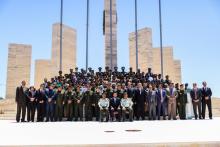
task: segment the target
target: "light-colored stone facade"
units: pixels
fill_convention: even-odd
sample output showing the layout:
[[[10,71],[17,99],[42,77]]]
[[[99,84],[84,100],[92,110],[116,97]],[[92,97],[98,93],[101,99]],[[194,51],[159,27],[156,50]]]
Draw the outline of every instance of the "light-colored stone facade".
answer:
[[[181,61],[179,60],[174,60],[175,76],[175,80],[177,83],[181,83],[182,81],[181,68]]]
[[[55,68],[52,63],[51,60],[36,60],[35,63],[35,87],[38,87],[36,88],[40,87],[40,86],[43,82],[45,77],[46,78],[49,80],[53,77],[52,71],[56,69]]]
[[[112,58],[112,67],[115,68],[113,67],[117,66],[117,15],[116,0],[112,0],[112,57],[111,54],[111,50],[110,41],[111,43],[110,34],[110,4],[110,0],[105,0],[104,5],[105,10],[104,13],[104,26],[105,44],[105,66],[107,66],[111,67],[111,56]]]
[[[30,81],[31,65],[31,61],[32,47],[31,45],[19,44],[9,44],[8,51],[7,77],[6,86],[6,98],[15,98],[16,88],[17,86],[21,85],[21,81],[25,80],[28,86],[30,85]]]
[[[153,60],[152,43],[152,30],[149,28],[145,28],[138,31],[138,67],[138,68],[145,72],[148,68],[152,68],[153,66]],[[136,44],[135,33],[130,33],[129,36],[129,47],[130,53],[129,51],[130,58],[129,62],[131,67],[135,70],[136,70]]]
[[[152,30],[149,28],[144,28],[139,30],[138,31],[138,63],[139,69],[143,72],[147,72],[147,68],[152,68],[153,73],[157,74],[161,73],[161,67],[160,48],[153,48],[152,41]],[[171,80],[176,83],[181,83],[181,61],[179,60],[174,60],[173,53],[173,47],[169,46],[163,48],[164,76],[169,75]],[[130,33],[129,36],[129,57],[130,67],[132,67],[135,71],[136,67],[136,47],[135,43],[136,43],[135,37],[135,33]]]
[[[43,81],[44,77],[45,78],[49,79],[57,75],[60,69],[60,23],[55,23],[54,25],[53,23],[52,42],[52,56],[51,60],[36,60],[35,65],[35,87],[38,88]],[[68,26],[63,24],[63,30],[62,39],[63,37],[62,44],[62,70],[64,74],[70,72],[68,71],[72,68],[73,70],[76,66],[76,47],[77,49],[76,43],[77,35],[76,30]]]
[[[163,47],[163,56],[164,72],[164,76],[167,75],[169,75],[171,80],[176,83],[181,83],[181,65],[180,60],[174,60],[173,53],[173,47],[169,46],[167,47]],[[161,59],[160,48],[154,48],[152,49],[153,53],[153,65],[152,69],[154,73],[161,73]]]
[[[69,69],[71,68],[75,68],[76,66],[76,36],[76,30],[66,25],[63,25],[63,30],[62,39],[63,37],[62,44],[62,69],[63,73],[69,73]],[[52,63],[55,64],[58,73],[59,69],[60,65],[60,23],[55,23],[57,24],[53,24],[52,43]],[[56,74],[57,76],[57,73]]]

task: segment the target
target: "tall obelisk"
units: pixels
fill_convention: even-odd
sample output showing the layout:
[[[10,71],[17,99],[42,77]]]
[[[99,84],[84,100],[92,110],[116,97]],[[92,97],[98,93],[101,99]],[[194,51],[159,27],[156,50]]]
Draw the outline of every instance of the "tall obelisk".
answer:
[[[115,68],[113,67],[117,66],[117,15],[116,4],[116,0],[105,0],[104,4],[103,23],[103,33],[105,36],[105,66],[107,66],[111,68]]]

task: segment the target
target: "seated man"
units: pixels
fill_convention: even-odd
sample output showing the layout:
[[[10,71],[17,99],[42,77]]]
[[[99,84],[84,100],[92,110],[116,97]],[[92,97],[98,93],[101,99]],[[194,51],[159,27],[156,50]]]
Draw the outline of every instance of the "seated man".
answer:
[[[133,121],[133,108],[132,110],[133,103],[130,97],[129,99],[128,96],[127,92],[125,92],[124,95],[123,99],[121,99],[122,114],[122,118],[124,122],[126,118],[126,113],[130,114],[129,115],[129,120],[132,121]]]
[[[100,118],[102,123],[105,117],[107,123],[108,120],[109,112],[108,113],[109,105],[109,100],[110,99],[106,98],[106,93],[103,93],[102,96],[103,97],[99,99],[98,104],[98,105],[100,109]]]
[[[116,118],[119,122],[121,119],[121,111],[120,102],[120,98],[117,97],[117,92],[114,92],[113,94],[113,98],[110,99],[110,105],[109,110],[110,108],[110,114],[112,121],[116,121]]]

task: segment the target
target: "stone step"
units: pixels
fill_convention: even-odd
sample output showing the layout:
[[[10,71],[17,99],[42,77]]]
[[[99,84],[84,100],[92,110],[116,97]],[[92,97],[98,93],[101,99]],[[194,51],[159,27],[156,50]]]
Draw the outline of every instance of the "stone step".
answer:
[[[4,117],[0,116],[0,120],[15,120],[15,117]]]
[[[15,112],[14,114],[0,114],[0,118],[1,116],[4,117],[15,117],[16,116]]]

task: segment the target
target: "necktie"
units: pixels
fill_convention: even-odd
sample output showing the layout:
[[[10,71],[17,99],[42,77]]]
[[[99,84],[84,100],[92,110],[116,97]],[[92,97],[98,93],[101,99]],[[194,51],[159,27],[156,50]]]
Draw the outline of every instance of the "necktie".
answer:
[[[161,102],[163,102],[163,92],[161,88]]]
[[[194,91],[195,95],[195,99],[197,99],[197,95],[196,88]]]
[[[152,91],[150,91],[150,97],[151,103],[153,101],[152,98]]]
[[[173,89],[171,87],[171,96],[173,96]]]

